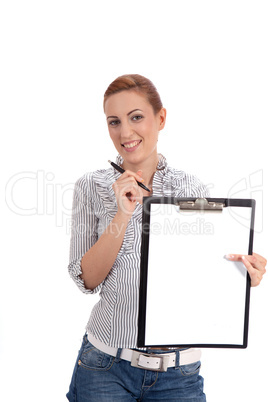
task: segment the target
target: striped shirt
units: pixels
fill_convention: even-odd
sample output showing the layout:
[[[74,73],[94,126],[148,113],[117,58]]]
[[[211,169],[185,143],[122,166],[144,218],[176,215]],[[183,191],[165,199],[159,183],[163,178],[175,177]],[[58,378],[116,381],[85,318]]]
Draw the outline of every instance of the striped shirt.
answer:
[[[99,292],[100,300],[93,308],[86,328],[87,332],[99,340],[112,347],[137,348],[137,332],[139,293],[140,256],[141,248],[142,212],[142,205],[138,202],[127,227],[121,248],[111,269],[104,281],[93,290],[85,288],[84,282],[81,278],[81,260],[83,256],[95,243],[113,219],[117,211],[117,204],[112,186],[121,174],[112,168],[85,174],[76,182],[74,190],[73,203],[72,230],[70,249],[70,261],[68,267],[69,273],[82,292],[89,294]],[[159,162],[153,180],[153,196],[178,197],[205,197],[209,195],[205,186],[194,176],[169,167],[165,158],[159,153]],[[122,165],[123,159],[119,154],[116,161],[117,165]]]

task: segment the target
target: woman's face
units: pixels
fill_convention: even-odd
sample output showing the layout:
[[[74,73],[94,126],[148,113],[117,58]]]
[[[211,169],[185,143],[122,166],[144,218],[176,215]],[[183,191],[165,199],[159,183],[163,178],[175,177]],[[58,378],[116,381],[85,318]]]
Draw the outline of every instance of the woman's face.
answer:
[[[106,114],[109,133],[115,147],[126,163],[138,165],[146,161],[154,163],[158,161],[157,152],[157,143],[159,132],[164,128],[166,117],[166,111],[163,107],[156,115],[151,105],[147,100],[145,96],[132,90],[126,90],[113,95],[106,100],[104,109]]]

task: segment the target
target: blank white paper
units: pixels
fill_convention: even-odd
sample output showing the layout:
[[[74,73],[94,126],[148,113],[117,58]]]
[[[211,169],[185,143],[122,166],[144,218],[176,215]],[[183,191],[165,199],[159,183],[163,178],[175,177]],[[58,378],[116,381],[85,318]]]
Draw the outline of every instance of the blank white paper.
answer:
[[[225,259],[225,255],[235,253],[248,254],[249,234],[251,208],[243,207],[232,207],[224,208],[222,213],[201,211],[181,212],[177,206],[169,204],[155,204],[151,203],[151,211],[148,262],[147,297],[145,331],[145,345],[207,344],[243,344],[246,291],[247,284],[246,277],[246,270],[242,262],[235,263]],[[236,216],[243,217],[245,224],[241,225],[241,219],[236,219]]]

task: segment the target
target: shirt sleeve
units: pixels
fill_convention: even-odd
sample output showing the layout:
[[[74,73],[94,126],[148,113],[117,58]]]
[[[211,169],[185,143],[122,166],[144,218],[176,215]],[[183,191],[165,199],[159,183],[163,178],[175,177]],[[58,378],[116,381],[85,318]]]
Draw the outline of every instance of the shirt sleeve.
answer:
[[[94,189],[92,185],[91,175],[85,175],[76,182],[74,187],[72,211],[72,225],[70,246],[70,250],[68,270],[71,277],[82,292],[88,294],[92,294],[97,292],[101,289],[101,284],[92,290],[86,288],[83,279],[79,276],[82,274],[81,261],[84,254],[95,244],[98,239],[97,229],[98,223],[98,219],[94,213]]]
[[[207,187],[196,177],[192,175],[190,177],[191,187],[190,185],[191,192],[190,196],[193,197],[202,198],[211,196],[210,195],[210,193]]]
[[[201,198],[210,196],[208,188],[195,176],[191,174],[188,174],[182,171],[178,171],[174,170],[172,181],[172,185],[173,189],[172,193],[177,197],[186,197]]]

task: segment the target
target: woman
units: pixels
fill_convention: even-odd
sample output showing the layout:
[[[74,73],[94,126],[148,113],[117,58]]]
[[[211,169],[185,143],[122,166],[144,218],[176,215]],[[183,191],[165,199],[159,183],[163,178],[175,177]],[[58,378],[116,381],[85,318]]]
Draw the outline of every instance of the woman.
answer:
[[[142,201],[143,196],[206,197],[208,193],[204,185],[195,177],[169,167],[165,158],[156,151],[159,132],[164,128],[166,120],[166,111],[154,86],[149,80],[139,75],[126,75],[118,78],[108,87],[104,97],[104,107],[110,136],[119,155],[116,162],[126,170],[122,175],[112,168],[89,173],[80,178],[75,185],[73,207],[73,225],[71,243],[69,273],[83,293],[94,293],[100,290],[100,300],[93,309],[87,327],[87,331],[77,358],[69,391],[67,395],[69,401],[156,401],[189,401],[206,401],[203,391],[203,378],[199,375],[200,355],[194,350],[157,350],[150,349],[143,351],[136,349],[138,307]],[[255,253],[253,256],[243,256],[243,261],[251,277],[252,287],[259,284],[265,271],[266,260]],[[170,368],[163,372],[153,370],[162,358],[164,354]],[[131,362],[134,355],[138,360],[141,367],[134,367]],[[137,182],[142,182],[150,189],[150,193],[138,186]],[[242,255],[231,255],[232,260],[242,260]]]

